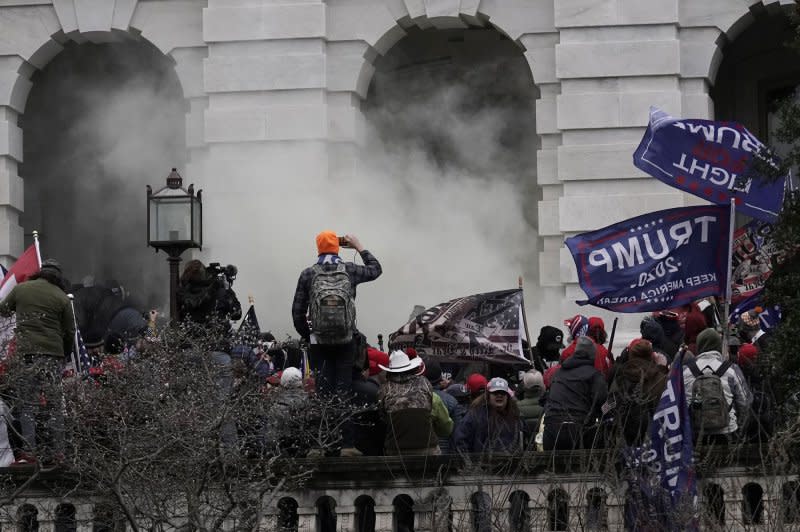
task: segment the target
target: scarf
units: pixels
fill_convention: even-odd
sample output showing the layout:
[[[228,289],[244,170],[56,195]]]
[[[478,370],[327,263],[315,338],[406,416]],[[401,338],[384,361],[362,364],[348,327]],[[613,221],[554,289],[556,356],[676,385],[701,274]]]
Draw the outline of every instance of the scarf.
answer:
[[[338,255],[334,254],[329,254],[325,253],[327,254],[322,254],[318,256],[317,265],[331,264],[337,264],[343,261]]]

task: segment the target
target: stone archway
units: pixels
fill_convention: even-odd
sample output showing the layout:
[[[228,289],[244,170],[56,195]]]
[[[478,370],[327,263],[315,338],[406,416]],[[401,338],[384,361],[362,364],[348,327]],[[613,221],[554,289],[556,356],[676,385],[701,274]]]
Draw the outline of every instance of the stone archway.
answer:
[[[140,305],[161,306],[167,278],[163,260],[146,247],[146,208],[143,192],[147,184],[160,185],[172,167],[186,168],[185,104],[183,92],[171,61],[152,45],[140,39],[127,37],[110,43],[66,43],[63,50],[31,78],[33,85],[28,97],[25,113],[18,120],[24,136],[23,161],[17,168],[25,186],[24,211],[19,218],[29,244],[32,230],[39,231],[42,255],[58,259],[66,276],[73,284],[85,284],[83,278],[90,275],[99,285],[115,281],[137,296]]]
[[[555,302],[550,309],[558,313],[563,294],[558,265],[562,234],[558,228],[557,209],[562,188],[549,161],[555,160],[555,147],[561,141],[554,124],[555,98],[558,92],[553,49],[557,39],[552,12],[535,3],[509,2],[501,5],[476,2],[348,2],[348,9],[336,1],[328,3],[329,21],[360,17],[371,23],[359,25],[359,41],[337,42],[338,33],[328,34],[328,89],[329,121],[340,128],[331,131],[333,143],[329,157],[334,177],[343,168],[342,176],[365,166],[373,177],[379,174],[357,154],[365,149],[374,155],[377,99],[381,82],[395,83],[386,74],[407,68],[406,72],[428,70],[442,87],[448,83],[446,70],[458,78],[484,70],[483,81],[493,76],[509,83],[475,83],[472,95],[463,94],[463,107],[470,107],[472,135],[480,136],[480,114],[488,115],[489,101],[502,104],[504,87],[515,86],[511,99],[527,100],[516,107],[518,125],[526,121],[525,138],[518,143],[517,160],[514,182],[466,180],[461,193],[471,188],[475,195],[460,196],[446,188],[449,176],[487,174],[487,166],[498,170],[498,164],[471,165],[483,157],[488,161],[501,152],[492,148],[469,150],[436,134],[424,136],[434,152],[441,148],[432,165],[447,177],[434,185],[426,198],[424,184],[414,183],[406,187],[407,199],[391,192],[398,179],[380,187],[387,216],[412,218],[405,234],[395,231],[405,257],[389,257],[408,264],[411,276],[396,283],[401,286],[416,286],[414,276],[438,280],[436,287],[419,291],[431,298],[514,285],[518,275],[523,274],[530,294],[528,314],[536,314],[536,303]],[[390,298],[408,304],[401,321],[415,303],[435,303],[421,297],[419,301],[406,301],[407,291]],[[414,167],[395,160],[377,166],[408,172]],[[383,138],[388,151],[407,150],[409,145]],[[353,121],[339,120],[351,106],[355,108]],[[423,203],[420,209],[398,209],[398,204]],[[433,50],[449,47],[443,64]],[[503,216],[510,211],[517,211],[514,223]],[[415,125],[406,122],[402,127],[410,134]],[[483,268],[474,264],[487,258]],[[428,252],[436,248],[442,257]],[[538,179],[541,167],[546,178]],[[446,221],[439,220],[447,208]],[[488,144],[504,144],[495,139]]]
[[[205,106],[202,77],[202,60],[207,54],[200,24],[202,5],[138,2],[138,0],[117,0],[89,1],[61,0],[49,5],[30,5],[0,6],[0,31],[5,37],[0,45],[0,210],[4,222],[0,227],[0,259],[6,264],[11,263],[30,239],[32,213],[24,210],[32,205],[32,190],[23,192],[27,170],[37,161],[24,162],[24,156],[30,147],[23,135],[25,128],[30,125],[30,96],[37,79],[41,79],[45,70],[66,50],[67,56],[79,47],[141,46],[165,61],[173,72],[181,97],[181,113],[176,117],[180,125],[179,142],[183,147],[180,160],[188,164],[203,150],[202,115]],[[172,165],[168,164],[155,175],[146,176],[148,182],[156,183],[162,180]],[[65,220],[63,225],[68,228],[87,213],[80,213]],[[145,241],[142,235],[137,241],[137,247],[145,249]],[[71,240],[66,233],[57,240]],[[158,272],[165,268],[158,264]]]

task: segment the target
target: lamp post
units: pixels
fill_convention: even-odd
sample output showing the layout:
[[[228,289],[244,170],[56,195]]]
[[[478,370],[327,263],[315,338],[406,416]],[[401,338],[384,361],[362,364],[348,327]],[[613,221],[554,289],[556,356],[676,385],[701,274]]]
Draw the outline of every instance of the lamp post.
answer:
[[[202,248],[202,212],[201,189],[195,194],[193,184],[189,185],[188,190],[182,187],[182,178],[174,167],[166,180],[166,186],[154,193],[151,187],[147,184],[148,236],[148,245],[158,250],[166,251],[170,270],[170,320],[177,320],[177,306],[176,295],[178,284],[180,256],[188,248]]]

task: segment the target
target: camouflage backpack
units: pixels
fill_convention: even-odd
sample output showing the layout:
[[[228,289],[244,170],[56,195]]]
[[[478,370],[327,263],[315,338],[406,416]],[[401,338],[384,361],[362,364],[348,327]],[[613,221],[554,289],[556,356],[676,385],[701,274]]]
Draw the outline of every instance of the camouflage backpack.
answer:
[[[695,377],[691,392],[691,412],[693,431],[707,433],[717,433],[727,428],[730,420],[730,408],[725,397],[723,384],[721,379],[731,365],[731,361],[725,361],[716,371],[706,372],[707,366],[701,371],[694,360],[687,363],[687,366]]]
[[[312,331],[320,344],[345,344],[353,340],[353,334],[355,330],[355,305],[352,295],[350,278],[346,271],[344,263],[338,263],[335,270],[326,270],[320,265],[312,266],[315,274],[311,282],[310,299],[310,315]]]

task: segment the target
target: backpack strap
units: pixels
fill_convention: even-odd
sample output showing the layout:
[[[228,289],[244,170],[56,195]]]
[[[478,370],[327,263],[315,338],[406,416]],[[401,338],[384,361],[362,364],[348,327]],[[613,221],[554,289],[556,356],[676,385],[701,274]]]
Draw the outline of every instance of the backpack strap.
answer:
[[[695,378],[701,376],[702,372],[697,365],[694,359],[686,363],[687,368],[688,367]]]
[[[721,365],[714,373],[717,377],[722,378],[729,368],[731,367],[732,363],[730,360],[724,361]]]

